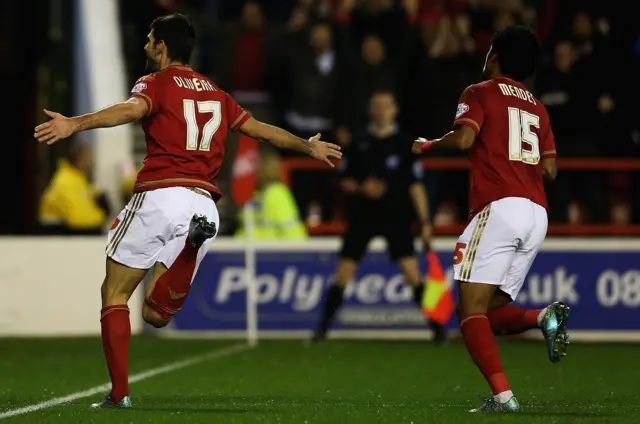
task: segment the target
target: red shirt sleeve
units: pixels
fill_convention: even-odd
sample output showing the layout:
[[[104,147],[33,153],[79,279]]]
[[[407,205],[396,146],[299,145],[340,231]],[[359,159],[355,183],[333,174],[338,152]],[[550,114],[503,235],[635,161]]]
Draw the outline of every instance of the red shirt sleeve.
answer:
[[[545,136],[542,141],[541,150],[541,156],[544,160],[544,158],[553,158],[557,157],[557,155],[554,135],[550,125],[549,125]]]
[[[480,97],[479,88],[476,86],[469,86],[463,93],[459,101],[453,126],[454,128],[458,125],[465,125],[473,129],[476,133],[479,133],[483,123],[484,117],[484,112]]]
[[[244,123],[250,118],[250,114],[246,111],[227,93],[225,93],[225,113],[227,117],[229,123],[229,127],[232,131],[236,131],[241,128]]]
[[[159,108],[159,100],[157,94],[157,87],[158,83],[156,78],[152,75],[148,75],[137,80],[136,83],[132,89],[130,94],[130,98],[135,97],[143,99],[147,104],[148,109],[147,112],[147,116],[151,115],[157,112]]]

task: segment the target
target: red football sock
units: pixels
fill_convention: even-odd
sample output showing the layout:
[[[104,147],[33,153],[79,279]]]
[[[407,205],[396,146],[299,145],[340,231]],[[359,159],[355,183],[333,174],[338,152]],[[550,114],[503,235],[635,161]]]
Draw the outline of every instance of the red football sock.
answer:
[[[509,386],[500,361],[498,346],[487,317],[483,314],[469,314],[461,319],[461,329],[466,347],[472,359],[483,375],[489,384],[494,395],[510,390]]]
[[[185,246],[172,265],[158,280],[147,302],[147,304],[151,307],[165,319],[169,319],[180,310],[185,300],[190,287],[197,260],[198,248],[193,247],[187,238]]]
[[[513,306],[504,306],[490,311],[486,314],[494,334],[499,335],[508,335],[519,334],[530,329],[538,328],[537,318],[541,310],[534,310],[521,308]]]
[[[129,394],[128,381],[128,349],[131,336],[131,329],[129,317],[129,309],[126,304],[103,307],[101,311],[101,330],[103,347],[112,384],[111,399],[116,402],[120,401],[125,396]]]

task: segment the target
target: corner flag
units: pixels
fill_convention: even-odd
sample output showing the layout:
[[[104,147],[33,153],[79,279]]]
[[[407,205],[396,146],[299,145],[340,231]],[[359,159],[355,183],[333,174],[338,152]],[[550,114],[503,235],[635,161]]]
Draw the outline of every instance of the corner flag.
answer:
[[[435,252],[429,250],[426,255],[428,269],[422,301],[422,310],[424,315],[429,319],[444,325],[448,323],[455,308],[455,304],[452,293],[446,282],[443,267]]]

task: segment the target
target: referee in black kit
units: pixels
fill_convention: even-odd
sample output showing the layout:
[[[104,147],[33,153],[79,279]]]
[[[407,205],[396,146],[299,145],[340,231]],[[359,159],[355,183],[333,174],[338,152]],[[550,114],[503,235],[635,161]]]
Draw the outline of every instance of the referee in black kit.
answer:
[[[367,131],[354,137],[350,144],[343,151],[342,163],[343,179],[340,185],[347,195],[347,230],[342,236],[342,247],[333,284],[327,290],[319,323],[311,341],[316,342],[325,339],[336,312],[342,306],[345,287],[354,278],[359,262],[365,253],[371,239],[379,235],[385,238],[390,259],[397,263],[406,280],[413,288],[413,300],[420,306],[424,288],[423,280],[414,246],[414,237],[412,229],[416,216],[421,226],[421,239],[425,244],[429,244],[432,232],[426,190],[421,180],[423,170],[411,151],[412,137],[400,132],[396,123],[398,108],[394,94],[389,91],[376,91],[370,101],[371,121]],[[442,342],[447,338],[442,326],[431,322],[435,341]]]

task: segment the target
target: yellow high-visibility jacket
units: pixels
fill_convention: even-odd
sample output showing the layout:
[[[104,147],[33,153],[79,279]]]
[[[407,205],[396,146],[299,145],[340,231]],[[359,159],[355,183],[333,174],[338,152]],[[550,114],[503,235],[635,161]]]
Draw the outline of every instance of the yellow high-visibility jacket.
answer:
[[[293,197],[288,187],[281,183],[272,183],[262,191],[256,192],[252,200],[255,206],[254,212],[253,229],[253,238],[258,239],[287,239],[291,240],[302,239],[306,239],[308,236],[306,229],[300,219],[298,209]],[[240,225],[235,235],[237,237],[245,237],[244,224],[245,214],[247,211],[245,206],[239,215]]]
[[[63,225],[74,230],[84,230],[101,228],[106,218],[105,213],[99,206],[96,200],[97,188],[93,186],[85,174],[66,160],[61,160],[58,167],[41,199],[39,210],[39,222],[44,225]]]

